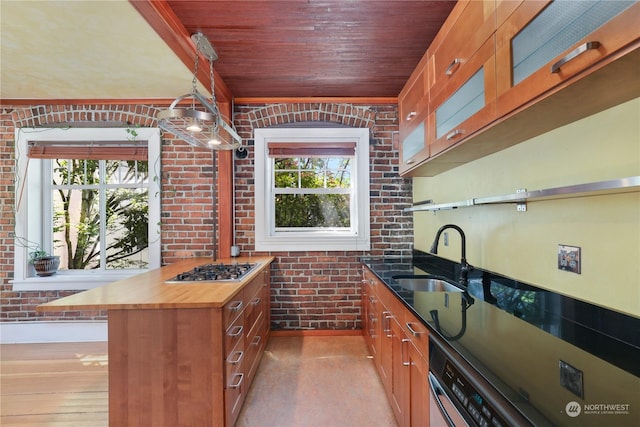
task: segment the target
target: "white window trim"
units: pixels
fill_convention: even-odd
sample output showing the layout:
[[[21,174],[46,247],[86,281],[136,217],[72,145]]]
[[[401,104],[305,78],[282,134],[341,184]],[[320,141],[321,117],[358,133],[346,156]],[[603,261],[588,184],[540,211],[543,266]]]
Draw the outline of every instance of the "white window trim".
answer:
[[[264,129],[255,129],[254,138],[255,148],[255,251],[370,251],[369,158],[369,128],[266,128]],[[356,179],[352,206],[357,212],[357,227],[352,232],[338,231],[312,231],[280,233],[273,233],[272,228],[274,214],[270,201],[270,192],[271,172],[267,146],[270,140],[281,143],[320,142],[356,142],[355,167],[353,175]]]
[[[125,128],[21,128],[16,131],[16,155],[15,210],[15,235],[19,237],[28,236],[28,225],[38,223],[38,217],[42,217],[42,211],[37,208],[42,206],[42,189],[25,180],[31,180],[39,173],[38,168],[28,168],[28,142],[49,141],[126,141],[132,138]],[[55,275],[47,277],[33,276],[29,274],[29,249],[20,244],[17,240],[14,246],[14,278],[12,282],[14,290],[80,290],[89,289],[138,274],[148,270],[104,271],[59,271]],[[160,187],[161,165],[160,159],[161,151],[160,129],[156,128],[136,128],[136,140],[142,141],[146,140],[148,145],[149,175],[149,269],[159,268],[161,264],[160,222],[161,216]],[[36,230],[41,235],[44,230]],[[35,208],[30,210],[29,205]]]

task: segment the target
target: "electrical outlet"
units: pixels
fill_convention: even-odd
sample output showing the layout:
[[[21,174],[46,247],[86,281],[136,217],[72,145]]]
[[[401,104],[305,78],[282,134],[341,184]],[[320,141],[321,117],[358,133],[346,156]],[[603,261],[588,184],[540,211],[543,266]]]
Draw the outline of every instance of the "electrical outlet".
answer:
[[[444,246],[449,246],[449,236],[447,231],[445,231],[443,236],[444,238]]]
[[[580,370],[561,360],[559,361],[560,375],[560,385],[568,390],[580,398],[584,398],[583,381],[583,372]]]
[[[578,274],[581,274],[581,248],[576,246],[571,246],[567,245],[559,244],[557,253],[558,257],[558,269],[571,272]]]

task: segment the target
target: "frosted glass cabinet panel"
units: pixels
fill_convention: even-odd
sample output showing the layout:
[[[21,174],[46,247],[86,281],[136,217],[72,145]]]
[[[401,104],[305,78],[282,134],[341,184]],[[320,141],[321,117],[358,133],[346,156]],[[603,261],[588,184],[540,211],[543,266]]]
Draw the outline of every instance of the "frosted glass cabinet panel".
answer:
[[[581,0],[583,1],[555,1],[550,4],[517,35],[512,39],[513,85],[515,86],[559,55],[576,44],[585,37],[634,4],[634,1],[613,1],[609,0],[593,1]]]
[[[423,120],[408,136],[402,143],[402,162],[405,164],[409,164],[413,163],[412,158],[422,151],[425,147],[426,143],[425,138],[425,123]]]
[[[535,102],[538,97],[569,83],[576,78],[583,78],[598,68],[615,60],[622,50],[630,51],[640,38],[640,2],[621,0],[577,1],[558,0],[554,1],[523,1],[505,20],[496,33],[497,115],[502,116],[528,103]]]
[[[439,139],[454,129],[460,124],[484,107],[485,103],[484,80],[484,68],[481,68],[449,98],[436,110],[436,138]]]

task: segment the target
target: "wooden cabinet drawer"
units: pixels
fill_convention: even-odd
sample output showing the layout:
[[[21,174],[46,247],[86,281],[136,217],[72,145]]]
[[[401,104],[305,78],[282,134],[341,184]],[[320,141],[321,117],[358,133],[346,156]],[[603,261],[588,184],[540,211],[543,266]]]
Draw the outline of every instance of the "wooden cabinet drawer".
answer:
[[[256,326],[257,328],[257,323],[264,313],[262,309],[263,305],[263,296],[261,292],[257,292],[247,303],[244,312],[244,323],[246,327],[247,333],[250,333]]]
[[[230,351],[236,347],[239,343],[243,341],[245,333],[244,317],[240,316],[225,330],[224,341],[224,347],[226,352]]]
[[[640,13],[640,2],[615,2],[602,0],[591,2],[523,2],[504,22],[497,30],[496,51],[498,114],[505,115],[551,90],[585,73],[596,65],[601,66],[617,52],[639,39],[638,20]]]
[[[245,306],[244,296],[244,292],[240,291],[237,295],[223,307],[223,324],[226,330],[237,318],[242,313]]]
[[[409,309],[405,309],[402,323],[402,327],[414,346],[425,359],[428,360],[429,332],[427,328]]]
[[[459,1],[432,44],[429,49],[431,53],[428,65],[431,77],[429,91],[431,99],[444,89],[455,76],[466,68],[473,65],[469,64],[471,58],[476,52],[491,36],[495,31],[495,1]]]

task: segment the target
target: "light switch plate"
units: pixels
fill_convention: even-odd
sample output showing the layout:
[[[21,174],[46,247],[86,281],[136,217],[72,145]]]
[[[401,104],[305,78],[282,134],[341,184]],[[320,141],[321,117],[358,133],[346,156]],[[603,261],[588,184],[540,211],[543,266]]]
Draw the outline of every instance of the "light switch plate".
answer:
[[[558,269],[578,274],[581,274],[581,247],[559,244],[558,247]]]

